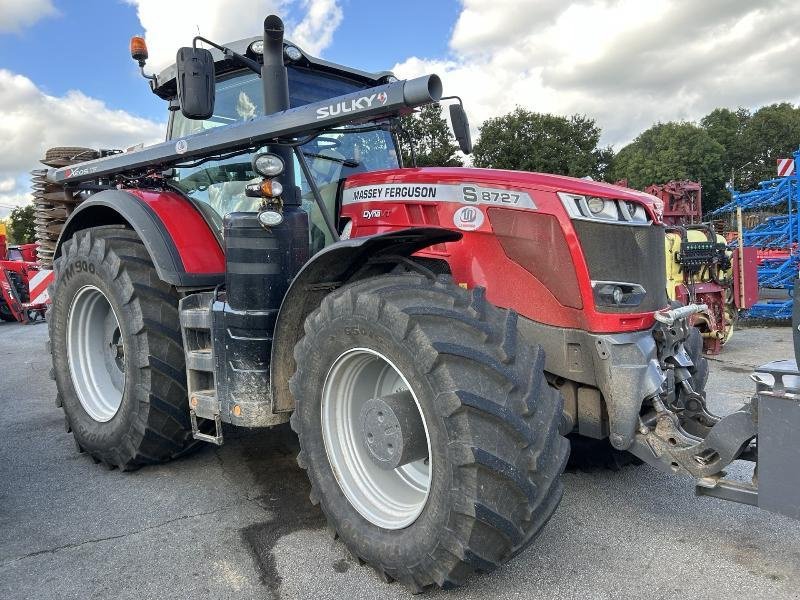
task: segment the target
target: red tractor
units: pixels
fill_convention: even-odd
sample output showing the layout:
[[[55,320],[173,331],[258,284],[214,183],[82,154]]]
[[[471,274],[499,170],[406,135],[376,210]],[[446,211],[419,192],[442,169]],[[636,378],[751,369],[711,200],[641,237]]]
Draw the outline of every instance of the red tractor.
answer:
[[[37,195],[68,206],[66,223],[42,221],[43,231],[57,232],[49,327],[57,400],[79,449],[112,467],[128,470],[180,456],[200,441],[223,444],[225,425],[266,428],[290,421],[301,445],[298,459],[331,526],[355,555],[412,589],[460,584],[472,571],[489,572],[527,547],[558,507],[570,445],[599,439],[588,459],[601,462],[630,453],[665,471],[695,477],[707,494],[750,503],[755,495],[772,509],[797,516],[799,483],[788,493],[762,495],[754,483],[728,482],[722,469],[735,459],[755,460],[755,439],[762,425],[751,403],[723,419],[707,412],[703,391],[708,369],[688,319],[703,307],[670,308],[664,288],[664,232],[658,200],[643,193],[571,178],[492,170],[402,168],[397,142],[398,118],[444,97],[436,75],[399,82],[391,73],[368,73],[314,58],[284,39],[281,19],[269,16],[261,36],[223,46],[199,37],[178,52],[175,65],[150,78],[152,90],[171,107],[167,142],[34,173]],[[463,152],[470,152],[469,127],[459,100],[452,97],[451,120]],[[144,69],[147,52],[142,39],[134,38],[131,53]],[[759,472],[759,484],[785,475],[797,470],[787,462],[780,473]],[[800,427],[797,415],[769,427]]]

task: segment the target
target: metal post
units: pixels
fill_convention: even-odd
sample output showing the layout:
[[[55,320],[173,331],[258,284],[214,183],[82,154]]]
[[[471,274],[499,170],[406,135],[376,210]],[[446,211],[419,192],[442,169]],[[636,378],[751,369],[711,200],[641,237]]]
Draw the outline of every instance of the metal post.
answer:
[[[738,259],[739,293],[739,306],[744,308],[746,299],[745,290],[745,283],[744,274],[745,270],[744,265],[744,253],[742,217],[742,212],[741,207],[737,207],[736,212],[738,240]]]

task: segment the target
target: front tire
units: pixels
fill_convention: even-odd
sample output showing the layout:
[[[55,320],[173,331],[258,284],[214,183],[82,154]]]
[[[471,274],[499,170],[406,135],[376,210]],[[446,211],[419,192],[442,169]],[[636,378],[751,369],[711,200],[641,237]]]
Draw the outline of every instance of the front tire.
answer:
[[[300,437],[299,465],[307,470],[312,485],[311,502],[320,503],[328,521],[353,554],[375,567],[383,577],[400,581],[416,592],[434,583],[444,588],[459,584],[473,571],[489,572],[529,545],[556,509],[562,495],[561,476],[570,446],[558,431],[564,400],[544,379],[544,353],[539,346],[527,345],[517,333],[517,314],[487,304],[481,288],[467,291],[445,279],[431,280],[415,275],[386,275],[348,285],[328,295],[306,321],[305,336],[294,349],[297,369],[289,384],[296,403],[291,424]],[[427,462],[420,455],[407,466],[381,472],[369,463],[366,430],[347,422],[346,414],[364,416],[363,404],[371,398],[392,398],[399,394],[414,402],[425,429]],[[327,419],[338,419],[336,435]],[[330,402],[342,403],[333,411]]]
[[[106,226],[83,230],[64,243],[62,254],[54,263],[55,279],[50,291],[53,301],[48,320],[53,364],[58,392],[57,402],[64,410],[67,430],[73,433],[77,447],[109,466],[127,470],[173,458],[193,444],[187,402],[184,359],[178,315],[178,295],[173,287],[161,281],[143,244],[135,232],[120,226]]]

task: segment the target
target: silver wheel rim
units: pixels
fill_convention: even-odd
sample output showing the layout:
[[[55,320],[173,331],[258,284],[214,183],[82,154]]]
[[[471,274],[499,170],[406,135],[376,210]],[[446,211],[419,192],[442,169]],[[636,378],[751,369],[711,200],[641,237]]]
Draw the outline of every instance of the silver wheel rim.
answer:
[[[399,369],[383,355],[370,349],[354,348],[340,355],[329,370],[323,387],[321,407],[322,434],[328,459],[340,487],[351,504],[365,519],[382,528],[395,530],[409,526],[418,518],[425,506],[431,487],[432,458],[430,436],[425,418],[415,393]],[[383,470],[370,459],[359,429],[359,415],[362,407],[367,400],[396,392],[409,389],[422,419],[430,458],[416,461],[392,470]]]
[[[107,297],[96,286],[86,286],[78,290],[70,306],[67,323],[67,353],[71,379],[81,405],[91,418],[99,422],[107,422],[117,413],[122,402],[125,380],[125,353],[118,320]]]

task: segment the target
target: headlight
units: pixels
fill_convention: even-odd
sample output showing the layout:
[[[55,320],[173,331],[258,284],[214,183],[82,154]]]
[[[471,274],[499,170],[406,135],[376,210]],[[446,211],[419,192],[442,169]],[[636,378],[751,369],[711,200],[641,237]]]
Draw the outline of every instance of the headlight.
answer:
[[[254,41],[250,44],[248,48],[250,52],[256,54],[263,55],[263,39]]]
[[[352,232],[353,222],[349,220],[344,226],[340,235],[340,240],[345,240],[350,239]]]
[[[282,158],[277,155],[270,153],[262,153],[254,156],[252,160],[253,168],[255,172],[264,177],[274,177],[283,172],[285,166]]]
[[[619,224],[646,225],[650,223],[649,217],[644,205],[632,201],[617,199],[588,196],[563,192],[559,192],[558,195],[571,219],[609,222]]]
[[[276,226],[283,222],[283,216],[280,212],[272,210],[265,210],[260,212],[259,212],[257,217],[260,224],[264,227],[271,227]]]
[[[646,290],[641,285],[623,282],[593,281],[591,283],[596,306],[615,307],[615,306],[624,307],[628,307],[637,306],[641,304],[646,294]]]
[[[605,202],[602,198],[595,197],[591,197],[587,199],[587,203],[589,210],[592,214],[597,214],[603,211]]]

